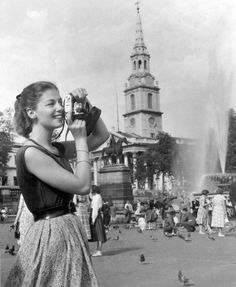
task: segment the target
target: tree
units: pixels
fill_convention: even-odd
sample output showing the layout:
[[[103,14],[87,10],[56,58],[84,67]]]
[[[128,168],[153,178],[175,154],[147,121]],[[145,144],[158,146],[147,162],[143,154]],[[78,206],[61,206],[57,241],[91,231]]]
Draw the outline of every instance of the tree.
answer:
[[[235,113],[234,109],[230,109],[229,114],[229,124],[228,139],[228,143],[226,161],[226,172],[235,173],[236,171],[236,111]]]
[[[11,131],[13,130],[12,117],[12,110],[9,108],[4,111],[4,113],[0,112],[0,176],[4,185],[4,178],[6,177],[6,173],[7,165],[9,158],[11,150],[12,150],[13,142],[11,135]]]
[[[163,192],[164,190],[164,180],[165,176],[171,176],[173,173],[172,165],[175,148],[175,139],[171,137],[168,133],[160,132],[157,137],[157,143],[151,145],[148,149],[143,155],[138,158],[136,166],[136,180],[143,180],[148,178],[151,182],[154,174],[158,179],[162,174],[162,180]]]

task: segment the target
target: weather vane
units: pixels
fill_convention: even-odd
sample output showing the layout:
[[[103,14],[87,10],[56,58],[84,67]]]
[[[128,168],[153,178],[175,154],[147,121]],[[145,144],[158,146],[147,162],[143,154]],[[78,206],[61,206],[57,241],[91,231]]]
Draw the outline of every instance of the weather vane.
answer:
[[[140,10],[139,5],[139,0],[137,0],[135,3],[136,6],[137,4],[137,11],[139,14],[139,8]]]

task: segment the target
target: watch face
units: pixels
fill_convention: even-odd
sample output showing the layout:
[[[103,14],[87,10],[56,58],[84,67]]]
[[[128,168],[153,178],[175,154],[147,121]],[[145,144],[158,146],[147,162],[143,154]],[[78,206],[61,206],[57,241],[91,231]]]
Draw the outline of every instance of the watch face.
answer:
[[[131,126],[135,126],[135,119],[133,118],[131,118],[130,121]]]
[[[154,125],[155,122],[155,118],[154,117],[150,117],[148,120],[150,125]]]

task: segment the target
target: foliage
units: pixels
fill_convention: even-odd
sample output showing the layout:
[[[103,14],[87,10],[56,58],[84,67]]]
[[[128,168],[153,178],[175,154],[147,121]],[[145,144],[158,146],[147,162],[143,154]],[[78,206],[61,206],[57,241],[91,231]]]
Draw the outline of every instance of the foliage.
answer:
[[[173,174],[172,165],[175,148],[175,140],[169,134],[164,132],[160,132],[157,137],[157,143],[150,145],[149,149],[143,154],[138,157],[136,165],[136,174],[135,176],[138,181],[145,182],[146,177],[151,182],[154,174],[158,179],[162,175],[164,180],[164,176],[170,176]]]
[[[0,112],[0,176],[3,177],[6,175],[6,171],[7,165],[9,159],[9,155],[12,149],[13,143],[11,135],[11,131],[13,130],[12,111],[10,108],[6,110],[5,109],[4,113]]]
[[[226,160],[226,172],[232,172],[230,173],[236,172],[236,112],[233,110],[235,109],[230,109],[229,114],[229,125],[228,140],[228,144]]]

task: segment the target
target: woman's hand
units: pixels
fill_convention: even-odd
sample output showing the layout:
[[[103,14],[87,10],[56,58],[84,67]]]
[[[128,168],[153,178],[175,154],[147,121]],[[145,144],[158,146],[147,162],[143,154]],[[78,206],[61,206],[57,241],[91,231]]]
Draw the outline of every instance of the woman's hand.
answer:
[[[66,120],[68,125],[68,127],[72,134],[75,139],[87,139],[86,124],[84,120],[79,120],[77,119],[72,122],[71,118],[69,115]]]
[[[72,95],[76,98],[78,98],[82,100],[84,100],[87,96],[88,95],[87,91],[83,88],[78,88],[69,93]]]

